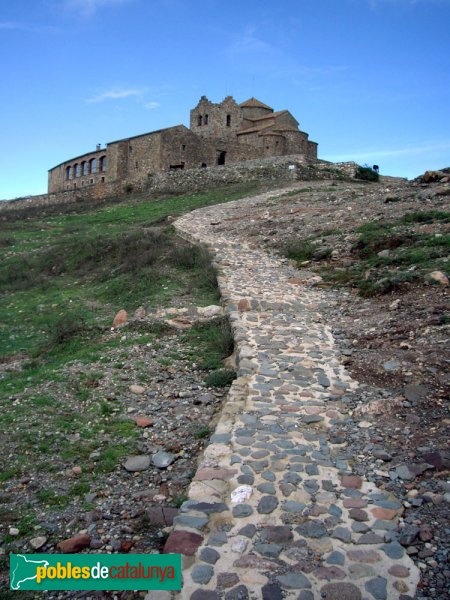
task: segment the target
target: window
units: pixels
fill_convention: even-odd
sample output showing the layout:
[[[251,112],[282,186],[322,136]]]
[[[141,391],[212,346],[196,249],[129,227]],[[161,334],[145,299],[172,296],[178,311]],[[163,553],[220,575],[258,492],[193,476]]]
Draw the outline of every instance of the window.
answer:
[[[103,175],[101,178],[101,182],[105,183],[103,182],[105,182],[105,178]]]
[[[79,177],[80,175],[80,166],[77,162],[74,166],[74,175],[75,177]]]
[[[204,117],[204,125],[207,125],[208,123],[208,115],[207,113]]]
[[[231,116],[229,113],[226,117],[226,126],[229,127],[231,126]]]
[[[185,151],[186,147],[185,143],[184,145],[183,143],[181,147],[182,151]]]
[[[83,177],[84,176],[88,174],[88,163],[85,161],[84,160],[81,164],[81,169]]]
[[[94,158],[89,161],[90,169],[90,173],[95,174],[93,173],[97,173],[97,160]]]
[[[66,179],[68,180],[72,179],[72,167],[70,166],[69,165],[66,169]]]
[[[105,172],[106,170],[106,156],[102,156],[100,159],[100,170],[101,172]]]
[[[198,126],[202,126],[203,122],[203,119],[201,115],[199,115],[198,118]]]
[[[132,145],[129,145],[129,154],[132,154],[132,149],[133,151]]]

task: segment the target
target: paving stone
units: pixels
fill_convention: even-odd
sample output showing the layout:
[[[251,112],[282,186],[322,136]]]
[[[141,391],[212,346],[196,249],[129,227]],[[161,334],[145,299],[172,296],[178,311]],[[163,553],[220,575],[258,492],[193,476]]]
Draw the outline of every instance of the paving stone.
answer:
[[[345,578],[347,574],[343,570],[336,566],[326,567],[328,566],[323,566],[318,568],[313,571],[313,575],[320,580],[324,579],[328,581],[335,580],[335,579],[340,580]]]
[[[282,600],[283,596],[282,591],[279,585],[275,583],[269,583],[265,585],[261,588],[262,596],[262,600]]]
[[[320,538],[328,535],[328,532],[322,522],[318,521],[308,521],[295,529],[301,535],[306,537],[315,538]]]
[[[207,584],[210,580],[213,574],[213,567],[209,565],[205,565],[201,564],[202,565],[197,565],[192,569],[191,576],[192,580],[196,583],[203,584]]]
[[[372,579],[365,583],[365,589],[377,600],[387,600],[387,580],[382,577],[377,577]]]
[[[378,562],[382,560],[382,558],[379,553],[374,550],[349,550],[347,555],[349,560],[357,562],[368,563],[374,563]]]
[[[301,513],[306,507],[307,506],[303,503],[294,501],[286,501],[282,503],[282,507],[281,507],[283,511],[294,513]]]
[[[383,538],[372,532],[369,532],[362,535],[356,540],[356,544],[361,545],[372,545],[376,544],[379,545],[383,543]]]
[[[271,558],[278,558],[278,557],[282,550],[282,546],[277,544],[263,543],[256,543],[254,546],[255,550],[262,555]]]
[[[234,588],[225,594],[225,600],[247,600],[249,599],[249,595],[248,590],[245,585],[241,585],[235,588]]]
[[[200,555],[200,559],[205,562],[210,564],[214,564],[219,560],[220,556],[219,552],[218,552],[212,548],[206,547],[201,549]]]
[[[312,592],[308,590],[302,590],[299,595],[298,594],[297,600],[315,600]]]
[[[403,578],[409,577],[410,571],[410,569],[402,565],[394,565],[389,568],[388,573],[396,577]]]
[[[329,564],[335,565],[339,565],[341,566],[345,564],[345,555],[337,551],[333,551],[328,557],[325,561]]]
[[[203,541],[203,536],[193,532],[181,530],[176,530],[171,532],[164,546],[163,553],[166,554],[170,553],[181,554],[189,556],[193,556],[196,552],[197,549]]]
[[[381,547],[381,549],[389,558],[394,559],[398,559],[403,557],[404,553],[404,549],[401,545],[396,542],[391,542],[393,543],[385,544]]]
[[[360,591],[358,587],[351,583],[340,582],[336,583],[329,583],[323,586],[320,591],[321,593],[321,597],[325,600],[361,600],[362,596]]]
[[[376,575],[374,568],[369,565],[356,563],[349,566],[348,570],[350,574],[352,579],[358,579],[365,578]]]
[[[346,488],[351,488],[360,489],[362,485],[362,478],[358,476],[354,475],[344,475],[341,480],[341,485]]]
[[[236,573],[228,572],[222,572],[217,575],[217,587],[220,589],[229,588],[235,586],[239,582],[239,578]]]
[[[353,522],[351,528],[353,532],[358,533],[366,533],[370,531],[370,527],[365,523],[355,521],[357,522]]]
[[[319,470],[316,464],[308,464],[310,465],[306,465],[305,469],[306,473],[310,476],[319,475]]]
[[[271,483],[267,482],[268,483],[263,483],[258,485],[257,488],[258,491],[265,494],[276,494],[275,486]]]
[[[342,516],[342,509],[336,505],[335,506],[334,504],[330,506],[328,510],[329,514],[330,514],[339,518]]]
[[[261,540],[265,542],[274,543],[284,543],[292,540],[293,536],[291,528],[288,526],[269,526],[264,528],[261,532]]]
[[[309,579],[304,575],[300,573],[289,573],[285,575],[278,576],[277,579],[281,586],[286,589],[294,589],[311,588],[311,583]]]
[[[213,546],[219,547],[222,546],[227,543],[227,536],[225,532],[218,532],[211,534],[208,539],[208,545]]]
[[[255,525],[251,524],[247,524],[247,525],[240,529],[239,531],[239,535],[242,535],[249,538],[253,538],[257,530]]]
[[[250,516],[253,512],[253,508],[249,505],[245,504],[239,504],[235,506],[234,506],[232,510],[232,513],[234,517],[238,518],[242,518]]]
[[[208,590],[198,589],[190,596],[190,600],[220,600],[219,596],[216,592]]]
[[[268,481],[273,482],[276,480],[276,477],[274,473],[270,471],[265,471],[261,473],[261,477]]]
[[[187,515],[178,515],[174,520],[174,525],[178,526],[189,527],[195,529],[202,530],[208,523],[208,519],[200,517]]]
[[[189,509],[202,512],[206,514],[220,513],[228,510],[228,506],[224,503],[215,503],[199,502],[189,503]]]
[[[358,521],[368,521],[369,519],[367,512],[359,508],[353,508],[349,510],[349,515],[351,519]]]
[[[344,527],[336,527],[332,533],[331,537],[335,539],[337,539],[347,543],[351,541],[351,534],[350,530]]]
[[[278,504],[278,500],[275,496],[269,495],[271,496],[263,496],[260,500],[258,504],[257,509],[258,513],[263,514],[269,514],[273,512],[277,508]]]

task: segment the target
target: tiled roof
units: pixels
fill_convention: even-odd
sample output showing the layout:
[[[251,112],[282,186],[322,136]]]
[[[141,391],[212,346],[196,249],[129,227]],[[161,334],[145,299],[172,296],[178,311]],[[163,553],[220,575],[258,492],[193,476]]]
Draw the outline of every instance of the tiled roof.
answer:
[[[289,112],[286,110],[280,110],[282,111],[277,111],[261,117],[253,118],[246,118],[246,120],[255,121],[253,122],[258,122],[262,120],[265,120],[278,117],[279,116],[284,113]]]
[[[250,107],[248,108],[254,107],[263,108],[273,110],[271,107],[263,103],[256,99],[256,98],[252,97],[238,106],[243,107]]]

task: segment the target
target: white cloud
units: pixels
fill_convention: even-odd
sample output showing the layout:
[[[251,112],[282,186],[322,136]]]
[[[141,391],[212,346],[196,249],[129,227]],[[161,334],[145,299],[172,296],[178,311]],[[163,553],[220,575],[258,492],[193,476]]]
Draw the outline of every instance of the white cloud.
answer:
[[[158,108],[160,105],[159,103],[154,101],[150,101],[143,104],[143,107],[150,110]]]
[[[85,101],[88,103],[98,103],[109,100],[114,100],[127,98],[132,97],[141,97],[145,91],[141,89],[132,88],[127,89],[113,89],[97,95],[90,98]]]
[[[65,6],[69,9],[78,12],[81,16],[85,17],[89,17],[95,14],[97,10],[105,7],[106,8],[113,5],[117,5],[124,4],[131,0],[65,0]]]

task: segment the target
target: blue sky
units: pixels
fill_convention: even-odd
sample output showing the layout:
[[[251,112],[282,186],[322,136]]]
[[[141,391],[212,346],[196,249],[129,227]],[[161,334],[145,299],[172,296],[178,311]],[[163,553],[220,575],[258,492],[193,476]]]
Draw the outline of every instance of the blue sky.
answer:
[[[2,82],[0,98],[0,199],[46,192],[48,169],[65,160],[93,149],[95,145],[181,123],[189,124],[189,111],[204,94],[215,103],[232,94],[239,103],[253,95],[276,109],[289,109],[314,141],[319,143],[319,157],[329,160],[354,160],[362,164],[379,164],[382,173],[412,178],[427,169],[450,166],[450,0],[179,0],[5,0],[0,3],[0,49]]]

